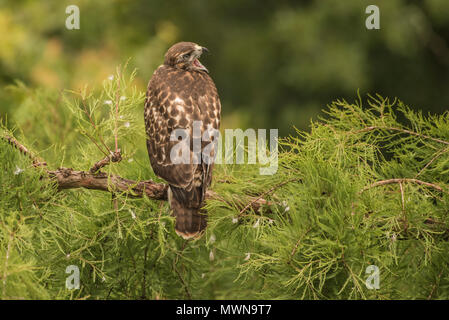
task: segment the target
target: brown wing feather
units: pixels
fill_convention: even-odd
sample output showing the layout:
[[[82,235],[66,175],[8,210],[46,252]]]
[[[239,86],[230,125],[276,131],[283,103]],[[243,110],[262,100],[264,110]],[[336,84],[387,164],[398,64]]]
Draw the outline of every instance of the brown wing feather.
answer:
[[[145,119],[147,135],[147,147],[152,167],[156,174],[175,186],[182,187],[188,187],[192,182],[196,171],[201,167],[196,164],[176,165],[170,162],[170,151],[177,142],[170,141],[170,136],[173,130],[178,128],[186,129],[192,137],[193,121],[202,121],[201,134],[207,129],[208,125],[215,129],[219,129],[221,107],[216,88],[211,78],[205,73],[184,71],[163,65],[158,68],[149,82],[145,107]]]
[[[199,164],[192,163],[188,164],[173,164],[170,159],[170,151],[177,142],[170,141],[170,135],[174,129],[186,129],[192,138],[194,121],[202,121],[201,134],[210,127],[219,130],[221,106],[215,85],[209,75],[205,73],[187,71],[174,68],[163,64],[155,72],[148,86],[145,108],[145,121],[147,136],[147,147],[150,160],[154,172],[169,183],[173,199],[171,206],[177,216],[177,224],[176,229],[181,232],[194,233],[191,229],[202,230],[205,226],[205,219],[201,217],[192,222],[192,215],[195,217],[202,214],[197,212],[193,214],[184,212],[181,219],[180,208],[192,208],[198,211],[204,201],[205,193],[212,180],[213,163],[209,165],[203,162]],[[191,142],[190,146],[191,158],[193,155],[193,145]],[[202,143],[202,149],[208,143]]]

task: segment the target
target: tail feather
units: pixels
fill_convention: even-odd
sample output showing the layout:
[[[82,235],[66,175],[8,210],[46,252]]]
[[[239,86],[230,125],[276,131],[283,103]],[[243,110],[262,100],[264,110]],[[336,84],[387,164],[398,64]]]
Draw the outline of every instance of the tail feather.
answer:
[[[185,239],[199,238],[202,234],[207,225],[206,214],[205,210],[197,205],[190,207],[178,197],[179,190],[174,194],[171,186],[168,193],[170,206],[176,219],[175,226],[175,230],[177,234]]]

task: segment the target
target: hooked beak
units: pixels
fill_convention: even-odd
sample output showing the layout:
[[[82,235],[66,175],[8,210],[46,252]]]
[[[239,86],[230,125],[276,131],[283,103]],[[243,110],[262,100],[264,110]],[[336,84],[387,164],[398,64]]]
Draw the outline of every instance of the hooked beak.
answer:
[[[197,70],[206,71],[204,72],[209,73],[208,69],[200,62],[198,58],[196,59],[195,59],[193,63]],[[201,47],[201,54],[204,53],[209,53],[209,50],[207,48],[203,47]]]

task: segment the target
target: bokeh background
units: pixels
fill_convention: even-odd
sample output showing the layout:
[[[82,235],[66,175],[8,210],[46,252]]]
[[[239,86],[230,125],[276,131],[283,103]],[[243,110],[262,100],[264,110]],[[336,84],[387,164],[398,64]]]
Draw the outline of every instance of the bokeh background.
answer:
[[[212,53],[201,60],[209,69],[218,87],[223,106],[223,127],[279,128],[281,136],[293,132],[293,125],[304,130],[333,99],[342,98],[352,101],[357,98],[357,94],[378,93],[384,96],[398,97],[413,108],[440,114],[449,107],[449,0],[385,0],[381,1],[345,0],[294,1],[284,0],[269,1],[251,0],[187,1],[145,0],[62,1],[0,0],[0,117],[12,123],[21,115],[19,108],[24,97],[10,87],[19,81],[29,88],[40,87],[59,91],[65,89],[77,90],[87,84],[95,86],[115,71],[116,66],[122,65],[129,59],[131,68],[137,68],[136,85],[143,91],[155,68],[162,63],[165,50],[177,41],[193,41],[209,48]],[[366,7],[371,4],[378,4],[381,15],[381,30],[370,30],[365,29]],[[65,8],[72,4],[78,5],[81,12],[80,30],[67,30]],[[60,107],[56,102],[49,110]]]

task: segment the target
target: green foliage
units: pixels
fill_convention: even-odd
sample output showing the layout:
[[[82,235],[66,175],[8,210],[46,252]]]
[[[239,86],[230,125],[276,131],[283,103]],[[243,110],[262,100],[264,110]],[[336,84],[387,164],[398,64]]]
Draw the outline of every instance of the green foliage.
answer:
[[[81,189],[60,191],[48,180],[44,170],[33,167],[28,159],[1,139],[0,147],[0,295],[2,299],[24,298],[91,299],[248,299],[394,299],[417,298],[448,299],[448,276],[449,186],[449,124],[447,116],[426,116],[410,110],[403,102],[376,97],[368,97],[366,106],[359,100],[354,103],[335,101],[325,111],[326,117],[311,124],[310,132],[301,131],[280,141],[279,168],[274,176],[261,176],[257,165],[216,165],[212,189],[222,198],[208,201],[209,225],[204,236],[196,241],[186,241],[176,235],[167,203],[147,199],[133,199],[118,194],[114,200],[108,192]],[[151,171],[146,153],[142,111],[143,95],[133,84],[134,75],[118,68],[114,78],[105,80],[102,90],[69,91],[62,93],[16,87],[25,97],[19,112],[29,110],[30,122],[48,117],[55,102],[59,105],[60,124],[51,126],[32,124],[15,132],[19,140],[37,141],[29,144],[54,168],[61,165],[87,170],[108,152],[115,150],[115,136],[123,153],[123,161],[105,166],[104,171],[137,180],[157,179]],[[81,274],[80,290],[69,290],[65,288],[66,268],[70,265],[79,266]],[[371,264],[380,268],[380,290],[369,290],[365,285],[365,270]],[[258,212],[242,211],[241,203],[249,203],[249,196],[259,196],[271,202]],[[389,179],[409,179],[388,183]],[[64,154],[57,146],[65,144]]]
[[[378,0],[381,30],[368,31],[365,26],[366,8],[371,2],[356,0],[296,0],[270,1],[240,0],[213,1],[199,0],[180,3],[162,0],[58,1],[32,1],[0,0],[0,117],[10,116],[18,104],[16,98],[2,88],[18,79],[29,86],[62,89],[83,87],[85,83],[96,84],[114,72],[114,67],[132,56],[131,65],[139,70],[137,86],[143,91],[155,68],[162,63],[165,51],[176,41],[193,41],[209,48],[212,53],[201,58],[217,84],[223,107],[223,122],[228,127],[242,127],[279,128],[281,137],[293,133],[292,124],[305,131],[311,117],[316,117],[324,105],[336,97],[350,97],[359,89],[363,92],[379,92],[386,96],[401,96],[416,109],[442,113],[449,104],[449,96],[446,92],[449,85],[449,2],[444,0]],[[77,4],[80,10],[80,30],[65,29],[66,6]]]

